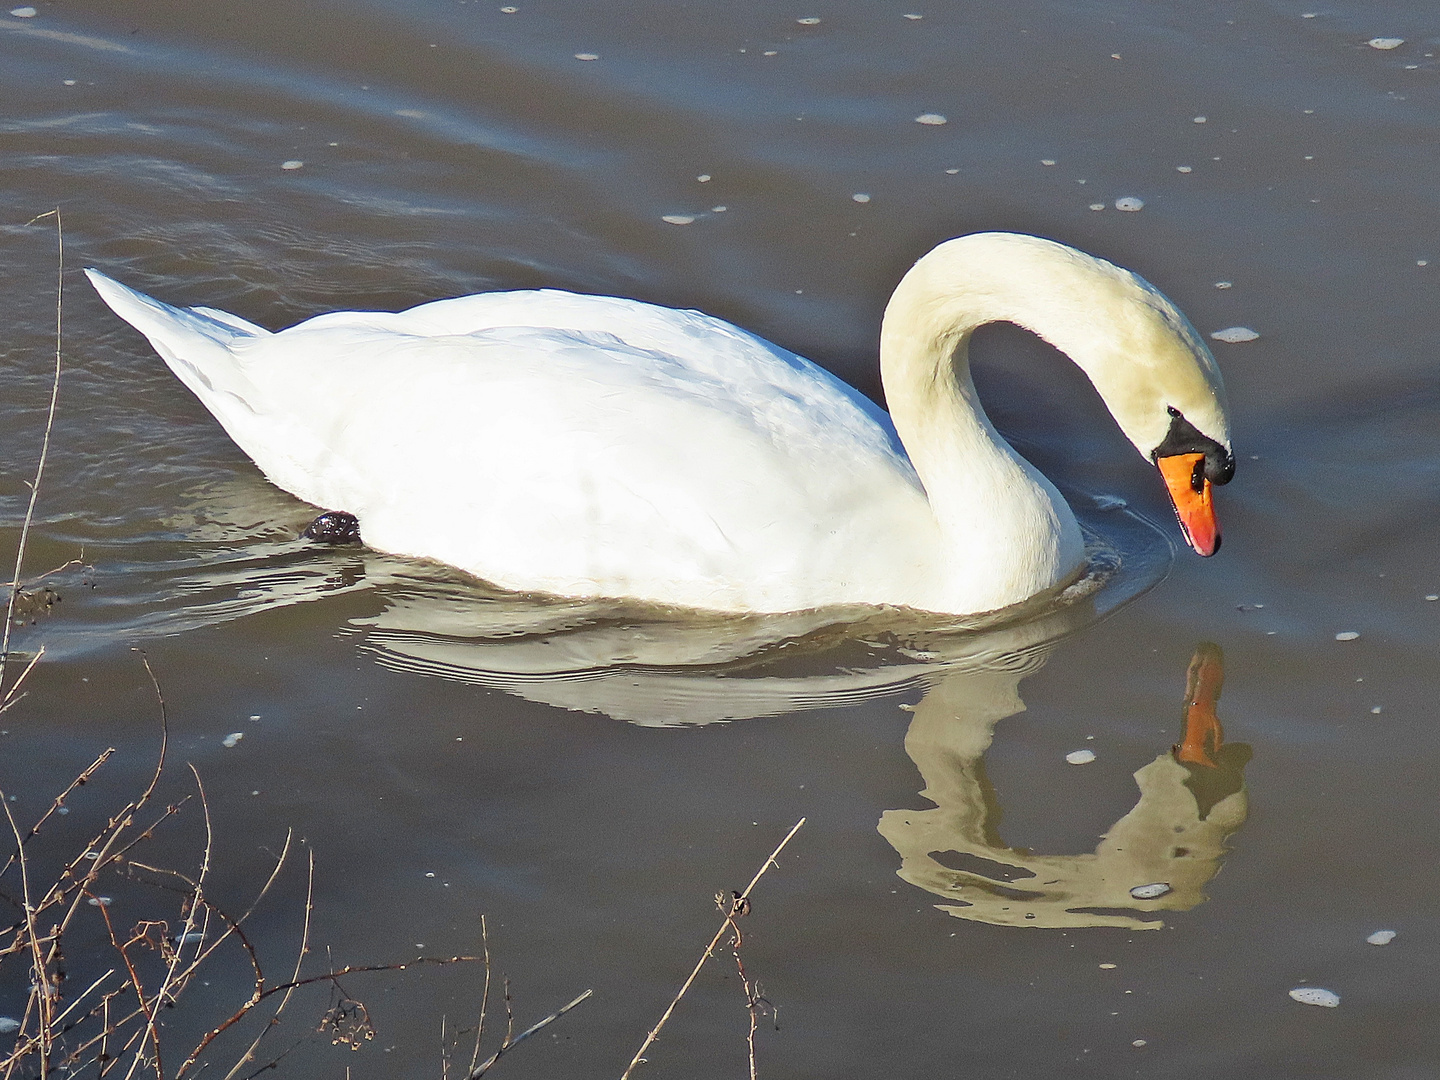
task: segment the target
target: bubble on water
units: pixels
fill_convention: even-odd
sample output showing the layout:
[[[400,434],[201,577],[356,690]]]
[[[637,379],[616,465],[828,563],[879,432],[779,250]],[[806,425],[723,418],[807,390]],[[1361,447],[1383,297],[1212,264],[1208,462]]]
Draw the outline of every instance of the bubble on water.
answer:
[[[1233,282],[1227,281],[1218,281],[1213,284],[1216,289],[1228,289],[1233,287]]]
[[[9,14],[18,18],[34,18],[39,13],[35,7],[25,6],[10,10]]]
[[[1141,1048],[1147,1045],[1147,1040],[1143,1039],[1136,1039],[1131,1042],[1132,1047]]]
[[[1423,598],[1427,601],[1435,601],[1440,600],[1440,594],[1428,594]]]
[[[1422,259],[1416,261],[1417,267],[1424,267],[1428,265],[1428,260]]]
[[[1203,124],[1207,122],[1207,117],[1203,115],[1199,115],[1194,117],[1192,122],[1196,124]]]
[[[696,178],[699,183],[707,183],[711,181],[712,177],[710,174],[699,174]]]
[[[581,61],[595,61],[599,59],[599,55],[594,53],[578,53],[574,54],[574,58]]]
[[[696,219],[696,215],[690,214],[670,214],[662,216],[662,220],[668,223],[676,225],[687,225],[693,223]]]
[[[222,745],[227,748],[234,748],[244,737],[244,732],[237,732],[227,735],[222,741]]]
[[[1042,166],[1047,166],[1047,167],[1056,165],[1056,160],[1052,159],[1041,159]]]
[[[1096,759],[1096,755],[1092,750],[1086,749],[1081,749],[1066,754],[1065,760],[1072,765],[1080,765],[1090,763]]]
[[[1361,635],[1357,632],[1352,630],[1339,632],[1335,634],[1335,641],[1351,641],[1359,639]]]
[[[1147,900],[1160,898],[1171,891],[1170,883],[1160,882],[1155,882],[1134,887],[1129,890],[1131,896],[1136,899]]]
[[[1383,713],[1383,707],[1378,705],[1372,707],[1370,711],[1372,715],[1379,715]]]
[[[1298,1002],[1304,1004],[1330,1008],[1338,1007],[1340,1000],[1339,995],[1332,991],[1316,987],[1297,987],[1289,991],[1289,997]]]
[[[1110,962],[1099,963],[1098,967],[1102,970],[1113,970],[1117,968],[1117,964]]]
[[[917,21],[923,19],[924,15],[916,13],[906,13],[903,17],[908,20]]]
[[[1377,37],[1369,40],[1367,43],[1370,47],[1377,50],[1386,51],[1392,50],[1397,48],[1405,43],[1405,39],[1396,37]]]
[[[90,906],[107,907],[113,903],[113,900],[110,896],[97,896],[91,897],[86,901]]]
[[[728,205],[718,205],[711,208],[711,213],[725,213],[728,209]]]
[[[518,12],[519,8],[515,6],[504,6],[499,9],[503,13],[512,14]]]
[[[948,119],[944,115],[936,113],[925,113],[915,117],[915,122],[923,125],[934,126],[940,126],[948,123]]]
[[[1367,936],[1366,942],[1373,945],[1380,946],[1388,945],[1397,935],[1397,931],[1386,929],[1382,929],[1374,932]]]
[[[1227,343],[1242,343],[1257,340],[1261,336],[1253,329],[1243,326],[1235,326],[1213,332],[1209,335],[1212,339]]]
[[[1091,211],[1103,211],[1105,208],[1105,204],[1101,203],[1093,203],[1088,205]]]
[[[0,1017],[0,1034],[9,1034],[18,1030],[21,1025],[19,1021],[9,1017]]]
[[[959,168],[948,168],[944,171],[949,175],[955,175],[959,173]]]
[[[293,159],[282,162],[280,167],[282,170],[291,171],[298,170],[304,166],[304,161]]]
[[[856,193],[852,195],[852,200],[857,203],[867,203],[871,201],[871,195],[866,193]]]
[[[1178,172],[1187,174],[1193,172],[1193,167],[1185,165],[1175,166],[1177,172]]]
[[[1301,19],[1312,19],[1317,17],[1316,13],[1305,13],[1301,15]]]
[[[1116,199],[1114,205],[1117,210],[1129,212],[1137,212],[1143,209],[1144,205],[1143,200],[1137,197],[1128,196]]]
[[[806,17],[800,17],[795,20],[798,25],[811,26],[820,24],[822,20],[817,16],[808,16]]]
[[[67,86],[74,86],[77,84],[77,80],[73,79],[67,79],[63,80],[63,84]]]

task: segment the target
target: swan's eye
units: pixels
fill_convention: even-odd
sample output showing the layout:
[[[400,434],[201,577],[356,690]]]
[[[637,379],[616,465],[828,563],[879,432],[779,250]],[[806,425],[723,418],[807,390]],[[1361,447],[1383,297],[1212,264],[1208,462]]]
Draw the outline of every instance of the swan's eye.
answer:
[[[1207,479],[1214,484],[1223,485],[1233,477],[1235,466],[1233,457],[1223,446],[1194,427],[1176,407],[1167,405],[1166,410],[1171,419],[1166,437],[1151,453],[1152,460],[1184,454],[1199,454],[1204,456],[1196,463],[1194,484],[1196,492],[1200,491],[1203,480]]]

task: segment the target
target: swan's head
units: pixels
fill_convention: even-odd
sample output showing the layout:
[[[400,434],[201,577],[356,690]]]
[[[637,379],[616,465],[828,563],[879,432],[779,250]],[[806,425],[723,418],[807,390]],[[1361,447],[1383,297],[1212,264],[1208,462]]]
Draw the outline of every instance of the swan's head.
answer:
[[[966,331],[990,321],[1010,321],[1027,328],[1070,356],[1090,377],[1123,432],[1142,455],[1160,469],[1188,542],[1202,556],[1216,552],[1221,538],[1211,499],[1211,486],[1228,482],[1235,471],[1221,372],[1206,344],[1180,310],[1156,288],[1131,271],[1051,240],[1014,233],[978,233],[945,242],[916,266],[930,282],[931,296],[945,296],[933,314]]]
[[[1153,286],[1135,274],[1089,256],[1081,256],[1093,263],[1111,321],[1109,341],[1090,340],[1074,357],[1091,378],[1125,435],[1160,471],[1186,540],[1199,555],[1211,556],[1219,549],[1221,536],[1212,500],[1212,485],[1227,484],[1235,472],[1222,379],[1210,349],[1177,307]]]

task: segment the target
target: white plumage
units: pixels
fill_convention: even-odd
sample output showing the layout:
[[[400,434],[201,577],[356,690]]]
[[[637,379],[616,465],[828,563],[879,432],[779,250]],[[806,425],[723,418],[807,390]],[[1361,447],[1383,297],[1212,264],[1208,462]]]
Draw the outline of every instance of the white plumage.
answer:
[[[1108,371],[1091,374],[1129,435],[1164,423],[1164,406],[1185,397],[1186,415],[1214,437],[1226,440],[1218,376],[1203,345],[1168,301],[1131,274],[1047,240],[980,233],[944,244],[911,270],[887,313],[881,365],[900,432],[883,411],[814,364],[716,318],[623,299],[541,291],[484,294],[426,304],[401,313],[346,312],[322,315],[275,334],[212,308],[172,308],[89,270],[104,301],[142,333],[271,481],[309,503],[356,514],[364,541],[380,550],[441,560],[503,587],[573,596],[616,596],[703,609],[780,612],[843,604],[895,604],[958,614],[994,610],[1061,584],[1076,572],[1083,554],[1077,525],[1058,492],[995,433],[972,394],[964,352],[969,333],[980,322],[1012,317],[1065,348],[1038,320],[985,310],[1040,265],[1056,279],[1030,285],[1055,294],[1063,317],[1079,278],[1105,347],[1149,341],[1151,355],[1130,361],[1145,382],[1165,385],[1165,401],[1107,392]],[[1113,363],[1085,341],[1081,365]],[[956,279],[936,298],[930,280]],[[1121,414],[1159,408],[1159,420]]]

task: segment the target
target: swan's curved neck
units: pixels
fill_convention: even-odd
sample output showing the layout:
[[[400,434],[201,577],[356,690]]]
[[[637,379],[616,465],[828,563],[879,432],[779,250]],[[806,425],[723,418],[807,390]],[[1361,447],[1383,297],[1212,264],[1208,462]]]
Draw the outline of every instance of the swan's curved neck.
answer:
[[[966,601],[999,608],[1061,583],[1083,560],[1083,544],[1075,517],[1054,487],[998,434],[978,400],[969,370],[968,343],[977,326],[996,321],[1015,322],[1061,348],[1087,372],[1131,437],[1122,413],[1130,411],[1128,401],[1119,407],[1111,400],[1134,390],[1126,352],[1138,343],[1125,340],[1138,289],[1133,275],[1052,242],[1014,235],[980,234],[945,243],[920,260],[900,283],[885,311],[881,339],[882,378],[893,422],[924,486],[941,533],[950,572],[977,577],[975,559],[994,575],[995,595]]]

